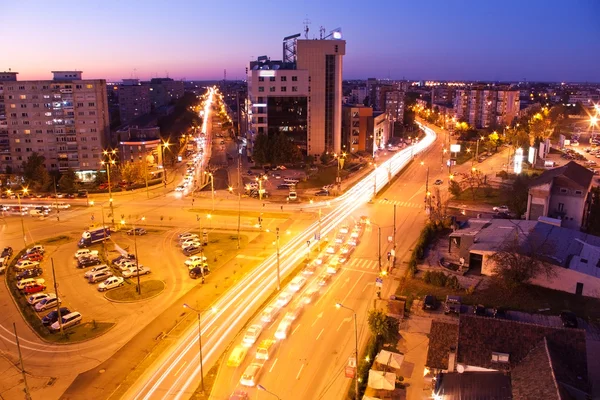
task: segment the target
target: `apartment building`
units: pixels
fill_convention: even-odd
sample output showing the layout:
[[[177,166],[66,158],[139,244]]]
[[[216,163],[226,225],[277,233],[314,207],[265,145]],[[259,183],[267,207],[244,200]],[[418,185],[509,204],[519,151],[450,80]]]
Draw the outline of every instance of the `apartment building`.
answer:
[[[153,109],[157,109],[183,97],[185,90],[183,81],[176,81],[171,78],[152,78],[150,82],[144,83],[149,85],[150,98]]]
[[[8,123],[6,119],[6,112],[4,94],[4,85],[10,82],[17,81],[17,72],[0,72],[0,167],[0,173],[6,172],[6,167],[8,164],[3,163],[6,157],[10,157],[10,145],[8,131]]]
[[[384,104],[384,110],[387,115],[389,120],[397,123],[402,124],[404,120],[405,93],[404,91],[397,90],[388,90],[384,92],[384,99],[382,103]]]
[[[123,79],[122,84],[118,86],[118,98],[121,124],[127,124],[139,117],[151,113],[151,105],[150,86],[141,84],[138,79]]]
[[[259,57],[258,61],[251,62],[248,74],[248,93],[249,101],[248,120],[249,130],[254,134],[265,134],[272,136],[282,132],[296,144],[305,154],[308,150],[308,107],[309,85],[308,71],[296,69],[294,64],[281,61],[272,61],[265,57]]]
[[[106,81],[101,79],[83,80],[81,71],[53,71],[53,80],[17,81],[15,73],[0,73],[2,77],[0,95],[4,101],[6,128],[0,161],[0,170],[4,171],[8,169],[15,173],[22,171],[24,162],[35,152],[46,157],[46,169],[63,171],[71,168],[80,173],[99,170],[100,166],[100,154],[109,137],[109,118],[106,85]],[[6,139],[8,139],[8,148],[5,147]]]
[[[360,152],[367,152],[373,155],[374,145],[374,127],[373,108],[362,105],[346,105],[342,107],[342,152],[349,152],[353,153]]]
[[[520,108],[519,91],[499,88],[470,88],[457,90],[454,102],[454,109],[455,115],[458,120],[464,120],[472,126],[479,128],[484,128],[489,126],[510,124],[517,116]]]

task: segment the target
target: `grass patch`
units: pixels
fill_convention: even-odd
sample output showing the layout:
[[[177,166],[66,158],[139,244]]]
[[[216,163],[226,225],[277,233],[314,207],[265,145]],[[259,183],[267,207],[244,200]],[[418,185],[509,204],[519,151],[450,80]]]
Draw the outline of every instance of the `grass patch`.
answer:
[[[214,270],[227,262],[237,254],[238,250],[238,240],[236,234],[222,233],[208,232],[208,244],[204,248],[204,256],[207,257],[207,261],[211,270]],[[244,249],[248,244],[248,237],[245,235],[240,235],[240,251]],[[191,233],[197,234],[202,238],[202,233],[198,230],[192,230]],[[199,256],[201,254],[195,254]]]
[[[73,240],[73,238],[69,236],[65,235],[62,235],[54,237],[38,241],[37,243],[44,245],[61,245],[69,242]]]
[[[492,282],[486,289],[476,290],[470,295],[465,289],[457,290],[445,287],[440,287],[429,284],[420,279],[403,279],[397,291],[398,295],[413,298],[422,298],[428,294],[434,295],[441,301],[445,300],[446,295],[461,295],[464,303],[473,305],[482,304],[488,307],[504,307],[508,309],[533,313],[537,313],[541,309],[549,309],[548,314],[557,315],[564,310],[571,310],[580,317],[591,321],[600,321],[600,299],[582,296],[532,285],[526,285],[512,292],[504,288],[499,282]]]
[[[126,280],[126,284],[122,287],[115,289],[106,292],[105,297],[110,300],[124,302],[132,302],[141,301],[155,296],[163,291],[165,287],[165,282],[158,280],[148,280],[140,282],[141,290],[141,296],[137,292],[137,278]]]
[[[20,309],[25,320],[36,333],[42,338],[51,342],[62,343],[74,343],[90,339],[101,335],[114,325],[114,323],[98,322],[94,321],[86,322],[66,330],[64,335],[50,332],[41,322],[41,317],[53,310],[48,310],[39,314],[27,303],[26,296],[19,291],[16,287],[16,270],[14,267],[21,256],[26,252],[24,248],[13,258],[7,271],[6,276],[6,283],[9,290],[17,305]],[[45,275],[46,285],[51,285],[51,283]],[[53,291],[52,287],[48,286],[48,291]]]
[[[187,211],[200,215],[203,219],[203,223],[207,224],[206,220],[205,222],[206,215],[210,214],[212,216],[238,216],[238,210],[221,210],[199,209],[194,208]],[[291,214],[287,213],[277,212],[244,211],[243,209],[240,213],[241,217],[256,217],[261,216],[264,218],[274,218],[287,219],[291,217]],[[210,221],[207,225],[210,226]]]
[[[470,187],[466,187],[459,195],[454,198],[454,200],[462,202],[466,204],[472,203],[473,204],[479,204],[500,205],[506,203],[507,191],[499,188],[487,187],[474,188],[472,191]]]

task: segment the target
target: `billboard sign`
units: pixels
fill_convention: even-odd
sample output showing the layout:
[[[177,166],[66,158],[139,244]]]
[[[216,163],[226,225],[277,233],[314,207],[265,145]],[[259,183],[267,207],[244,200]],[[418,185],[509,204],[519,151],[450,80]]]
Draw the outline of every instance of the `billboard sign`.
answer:
[[[524,156],[523,155],[523,150],[522,148],[518,148],[515,153],[514,160],[514,173],[519,175],[522,171],[522,165]]]
[[[531,147],[529,148],[528,157],[528,162],[532,165],[534,165],[536,161],[537,155],[537,150],[535,147]]]
[[[452,153],[456,153],[460,152],[461,147],[460,144],[451,144],[450,149],[450,150]]]

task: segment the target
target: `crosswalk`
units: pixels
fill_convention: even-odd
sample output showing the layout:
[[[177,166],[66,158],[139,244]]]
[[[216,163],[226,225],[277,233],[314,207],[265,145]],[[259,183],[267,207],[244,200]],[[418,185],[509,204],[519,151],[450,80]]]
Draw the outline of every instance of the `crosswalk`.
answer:
[[[394,205],[394,204],[400,207],[411,208],[423,208],[423,204],[416,202],[400,201],[396,200],[380,199],[377,202],[380,204]]]
[[[378,271],[379,267],[377,260],[373,260],[360,258],[353,258],[351,257],[346,264],[346,268],[347,267],[354,269],[361,269],[374,271]]]

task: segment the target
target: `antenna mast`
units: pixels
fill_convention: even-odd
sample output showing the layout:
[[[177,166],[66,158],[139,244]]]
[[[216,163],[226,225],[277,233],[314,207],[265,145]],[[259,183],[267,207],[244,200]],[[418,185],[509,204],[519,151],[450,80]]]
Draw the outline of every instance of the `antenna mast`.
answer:
[[[305,18],[303,22],[304,26],[304,33],[305,39],[308,39],[309,27],[309,26],[311,23],[311,21],[307,18]]]

